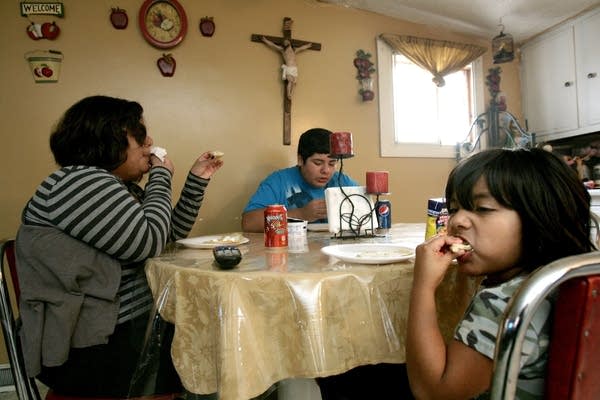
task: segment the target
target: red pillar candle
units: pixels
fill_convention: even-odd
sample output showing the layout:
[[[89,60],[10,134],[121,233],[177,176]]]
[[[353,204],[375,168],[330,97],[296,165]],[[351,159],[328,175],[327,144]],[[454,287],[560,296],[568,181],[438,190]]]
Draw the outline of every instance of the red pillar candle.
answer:
[[[366,181],[367,193],[371,194],[375,194],[388,193],[388,171],[373,171],[369,172],[366,172]]]
[[[345,158],[352,157],[353,155],[352,134],[349,132],[333,132],[330,137],[330,156],[337,158]]]

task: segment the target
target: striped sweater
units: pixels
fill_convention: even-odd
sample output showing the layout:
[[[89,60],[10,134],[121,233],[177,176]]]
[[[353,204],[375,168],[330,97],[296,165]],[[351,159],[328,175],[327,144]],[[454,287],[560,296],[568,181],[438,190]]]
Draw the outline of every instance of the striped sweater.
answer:
[[[118,293],[120,301],[118,323],[129,320],[151,309],[152,297],[146,279],[143,266],[146,259],[160,254],[168,241],[186,237],[192,228],[197,216],[209,181],[189,173],[179,200],[172,210],[171,175],[167,168],[157,167],[150,169],[148,181],[144,189],[133,183],[126,184],[114,175],[103,169],[85,166],[70,166],[59,169],[45,179],[25,207],[22,217],[22,224],[54,227],[83,242],[118,259],[122,265],[121,283]],[[65,257],[70,253],[65,250]]]

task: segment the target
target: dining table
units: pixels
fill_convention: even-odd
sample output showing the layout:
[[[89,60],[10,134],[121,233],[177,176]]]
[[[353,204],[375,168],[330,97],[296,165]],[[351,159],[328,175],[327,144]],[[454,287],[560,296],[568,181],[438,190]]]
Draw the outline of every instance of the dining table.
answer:
[[[319,228],[308,230],[303,245],[284,248],[265,248],[263,233],[228,233],[221,236],[243,238],[236,244],[243,256],[238,266],[227,270],[217,267],[211,248],[219,240],[196,238],[200,246],[173,243],[159,256],[146,260],[146,275],[161,317],[175,326],[171,349],[172,360],[186,390],[199,394],[217,393],[222,400],[239,400],[255,398],[278,382],[295,378],[313,378],[340,374],[362,364],[405,363],[406,326],[414,263],[414,248],[425,239],[425,223],[397,223],[385,235],[341,238]],[[452,265],[436,292],[440,328],[446,338],[450,337],[477,286],[477,281],[458,272],[457,267]],[[352,253],[352,249],[366,244],[373,246],[384,244],[392,250],[399,249],[405,253],[390,253],[390,258]],[[331,248],[341,252],[331,255]]]

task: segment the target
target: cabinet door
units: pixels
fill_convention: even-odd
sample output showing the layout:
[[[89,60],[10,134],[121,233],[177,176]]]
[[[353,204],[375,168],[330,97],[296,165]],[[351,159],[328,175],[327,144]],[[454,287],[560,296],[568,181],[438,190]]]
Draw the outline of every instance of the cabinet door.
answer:
[[[580,117],[580,122],[582,126],[587,127],[600,123],[600,48],[598,45],[600,38],[600,11],[593,14],[582,19],[579,23],[575,25],[576,50],[578,73],[578,82]]]
[[[539,136],[571,130],[578,129],[577,98],[573,28],[571,25],[531,42],[522,48],[522,72],[524,107],[524,113],[527,120],[529,130]]]

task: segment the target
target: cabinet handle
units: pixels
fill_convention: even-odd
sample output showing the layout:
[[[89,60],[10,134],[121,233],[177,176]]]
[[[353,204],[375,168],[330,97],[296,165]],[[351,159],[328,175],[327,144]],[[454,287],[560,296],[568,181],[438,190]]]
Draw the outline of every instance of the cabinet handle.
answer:
[[[572,82],[568,81],[564,83],[564,87],[569,87],[574,83]]]
[[[597,73],[595,72],[591,73],[589,73],[587,74],[587,78],[591,79],[596,77],[597,75]]]

